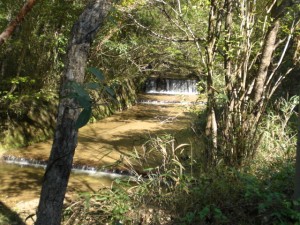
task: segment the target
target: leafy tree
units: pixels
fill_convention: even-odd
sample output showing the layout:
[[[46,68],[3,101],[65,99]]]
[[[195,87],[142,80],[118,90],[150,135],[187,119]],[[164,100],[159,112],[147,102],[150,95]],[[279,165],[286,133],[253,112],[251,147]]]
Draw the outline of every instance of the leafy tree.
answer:
[[[272,4],[253,1],[237,1],[227,0],[225,1],[210,1],[210,9],[209,26],[207,39],[209,42],[206,53],[208,77],[207,81],[208,95],[208,101],[206,133],[210,144],[207,152],[209,161],[216,162],[222,158],[228,165],[240,165],[245,158],[253,156],[260,142],[262,136],[256,131],[270,99],[282,81],[293,69],[295,65],[288,65],[286,60],[287,56],[287,51],[299,20],[298,9],[293,1],[279,1]],[[220,91],[224,92],[224,99],[221,103],[222,112],[216,115],[217,105],[214,84],[214,74],[216,70],[212,63],[218,56],[222,59],[224,67],[224,88]],[[221,27],[224,22],[224,29]],[[220,46],[225,46],[221,50]],[[283,67],[283,63],[288,66]]]
[[[227,0],[218,1],[214,0],[206,1],[164,1],[152,0],[148,2],[148,6],[155,7],[165,18],[159,18],[159,26],[154,26],[137,19],[139,16],[131,16],[137,25],[147,30],[149,34],[163,40],[173,43],[191,43],[194,47],[193,56],[198,56],[198,67],[205,76],[207,95],[206,122],[205,133],[207,141],[206,152],[207,163],[213,165],[222,159],[228,165],[241,165],[243,160],[254,155],[262,137],[258,132],[258,127],[268,103],[283,80],[293,69],[294,65],[290,63],[293,53],[292,43],[299,21],[299,6],[296,1],[259,1]]]
[[[25,145],[34,141],[43,140],[52,136],[53,129],[51,121],[54,116],[57,102],[58,91],[61,75],[63,71],[63,59],[66,52],[67,41],[72,25],[82,10],[83,6],[83,0],[74,0],[67,2],[60,0],[46,0],[44,1],[37,1],[33,9],[16,29],[13,34],[0,48],[0,109],[1,145],[11,144],[14,146]],[[24,1],[9,1],[5,0],[0,2],[0,24],[1,30],[4,30],[9,22],[13,20],[15,16],[19,11]],[[48,109],[48,115],[40,117],[35,108]],[[33,111],[38,117],[31,117]],[[34,119],[28,123],[28,119]]]

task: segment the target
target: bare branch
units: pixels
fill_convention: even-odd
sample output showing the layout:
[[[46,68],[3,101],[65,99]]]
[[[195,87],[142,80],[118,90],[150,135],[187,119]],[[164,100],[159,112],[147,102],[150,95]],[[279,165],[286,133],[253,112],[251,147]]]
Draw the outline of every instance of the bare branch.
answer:
[[[145,26],[140,23],[134,18],[132,14],[128,14],[129,17],[140,27],[146,30],[152,34],[154,36],[158,38],[163,39],[168,41],[177,42],[195,42],[195,39],[191,39],[187,37],[188,38],[178,38],[168,37],[157,33]],[[196,38],[196,41],[204,41],[204,39],[200,38]]]

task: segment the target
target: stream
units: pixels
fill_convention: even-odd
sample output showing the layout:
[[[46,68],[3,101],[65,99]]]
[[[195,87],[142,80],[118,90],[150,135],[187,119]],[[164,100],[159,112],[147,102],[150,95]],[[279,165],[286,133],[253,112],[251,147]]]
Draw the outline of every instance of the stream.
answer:
[[[98,122],[87,125],[79,130],[78,144],[74,159],[74,167],[70,179],[66,196],[67,200],[78,193],[88,191],[96,191],[105,186],[110,186],[113,180],[117,177],[129,175],[127,168],[114,169],[110,169],[109,165],[114,164],[124,156],[129,157],[133,151],[143,151],[142,146],[148,139],[158,135],[171,134],[175,136],[178,144],[192,136],[191,132],[188,128],[192,119],[195,115],[190,112],[191,107],[204,104],[204,102],[196,102],[197,96],[195,85],[196,81],[169,80],[167,79],[156,83],[154,80],[147,81],[145,93],[139,96],[139,100],[137,105],[125,111],[117,113]],[[40,191],[41,183],[47,159],[51,150],[52,140],[40,143],[37,143],[27,147],[13,150],[3,154],[0,163],[0,176],[1,180],[0,193],[0,203],[1,203],[16,210],[20,215],[24,214],[33,213],[37,205]],[[28,213],[28,206],[32,210]]]

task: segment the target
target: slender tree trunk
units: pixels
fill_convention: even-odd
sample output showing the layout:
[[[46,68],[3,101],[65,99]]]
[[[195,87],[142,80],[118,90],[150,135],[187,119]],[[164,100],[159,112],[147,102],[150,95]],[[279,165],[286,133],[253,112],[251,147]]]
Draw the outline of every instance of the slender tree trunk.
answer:
[[[276,20],[273,26],[269,28],[269,30],[266,37],[264,46],[263,48],[261,62],[258,70],[257,77],[255,82],[254,91],[254,103],[258,103],[262,99],[265,89],[264,87],[268,72],[268,69],[271,63],[273,53],[275,49],[276,39],[278,31],[280,24],[279,20]]]
[[[296,200],[300,200],[300,113],[298,116],[298,132],[297,141],[296,158],[296,165],[295,178],[294,195],[294,199]],[[300,212],[300,208],[298,205],[296,209]],[[300,111],[300,104],[298,107]]]
[[[78,130],[74,127],[80,111],[78,104],[72,99],[64,97],[67,93],[66,84],[73,81],[83,83],[87,60],[91,44],[97,32],[101,26],[110,8],[110,0],[95,0],[89,4],[80,16],[78,20],[73,27],[68,49],[64,75],[61,91],[61,100],[59,106],[56,131],[48,163],[44,177],[37,215],[36,225],[60,225],[63,202],[72,166],[77,140]]]
[[[226,93],[229,100],[231,96],[230,95],[232,88],[231,78],[232,74],[232,65],[230,52],[231,48],[231,42],[232,22],[232,1],[230,0],[226,0],[225,3],[226,10],[225,29],[226,34],[225,39],[225,51],[224,61],[225,77]]]
[[[211,164],[215,163],[216,155],[217,157],[218,139],[218,127],[215,109],[216,109],[215,97],[214,80],[214,68],[213,64],[215,56],[216,50],[221,28],[221,17],[220,17],[218,1],[214,0],[211,0],[210,5],[211,5],[209,15],[208,29],[207,36],[207,45],[205,53],[206,53],[207,85],[207,118],[205,132],[208,142],[206,149],[206,154],[208,163]]]
[[[18,25],[23,21],[25,17],[31,9],[32,9],[36,2],[36,0],[28,0],[24,5],[15,19],[10,22],[7,27],[0,35],[0,45],[2,45],[12,34]]]

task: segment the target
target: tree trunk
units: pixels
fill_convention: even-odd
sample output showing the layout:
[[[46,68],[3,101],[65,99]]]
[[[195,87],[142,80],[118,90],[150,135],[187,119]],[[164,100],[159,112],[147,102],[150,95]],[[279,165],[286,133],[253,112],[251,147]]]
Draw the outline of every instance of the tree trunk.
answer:
[[[207,164],[211,164],[215,163],[216,155],[217,157],[218,139],[218,127],[216,115],[215,111],[216,107],[215,99],[214,76],[214,68],[213,63],[215,58],[216,50],[220,33],[221,27],[221,19],[219,11],[220,6],[218,5],[218,1],[211,0],[210,5],[211,5],[209,15],[208,27],[207,36],[207,44],[205,54],[206,52],[206,63],[207,75],[206,79],[207,85],[207,109],[206,107],[207,114],[207,118],[205,132],[208,141],[206,149]]]
[[[36,0],[28,0],[22,8],[16,18],[8,24],[7,28],[0,34],[0,45],[2,45],[12,34],[16,28],[23,20],[30,10],[32,9],[36,2]]]
[[[230,95],[232,88],[232,82],[231,84],[232,78],[231,80],[232,72],[232,65],[230,53],[231,47],[232,49],[231,42],[232,22],[232,1],[230,0],[226,0],[225,3],[226,14],[225,25],[225,30],[226,34],[225,39],[225,50],[224,61],[225,77],[226,93],[229,100],[231,96]]]
[[[297,142],[296,159],[296,163],[295,180],[294,195],[294,199],[296,200],[300,200],[300,113],[298,116],[298,131]],[[296,209],[300,212],[300,208],[298,205]],[[299,111],[300,109],[300,104],[299,106]]]
[[[79,106],[75,100],[64,97],[69,92],[66,88],[66,83],[74,81],[80,83],[84,82],[84,77],[87,60],[91,44],[96,34],[103,22],[110,8],[110,0],[95,0],[89,4],[80,16],[78,20],[73,27],[68,49],[64,75],[60,94],[62,98],[59,105],[56,131],[48,163],[44,177],[37,215],[36,225],[60,225],[63,202],[73,162],[73,158],[77,144],[78,130],[74,127],[80,111]]]
[[[280,24],[279,20],[277,20],[272,27],[270,27],[267,35],[265,39],[265,42],[262,54],[261,62],[258,71],[257,76],[255,81],[254,92],[254,103],[256,104],[260,102],[263,97],[263,92],[264,94],[265,89],[264,87],[268,72],[268,69],[271,63],[273,53],[275,49],[276,39],[278,31]]]

